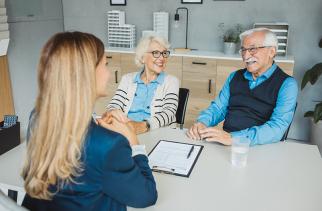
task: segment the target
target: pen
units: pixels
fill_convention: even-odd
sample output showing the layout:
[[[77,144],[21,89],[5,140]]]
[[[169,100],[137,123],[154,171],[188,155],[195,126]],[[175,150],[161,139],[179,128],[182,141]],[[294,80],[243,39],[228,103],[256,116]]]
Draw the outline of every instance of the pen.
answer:
[[[151,169],[155,172],[156,172],[164,174],[177,175],[173,172],[175,171],[167,171],[156,169]]]
[[[194,149],[194,145],[193,144],[187,156],[187,160],[189,158]]]
[[[159,169],[161,168],[162,170],[162,168],[168,170],[169,170],[173,172],[176,170],[174,168],[170,168],[161,166],[153,166],[152,169],[155,170],[163,171]]]

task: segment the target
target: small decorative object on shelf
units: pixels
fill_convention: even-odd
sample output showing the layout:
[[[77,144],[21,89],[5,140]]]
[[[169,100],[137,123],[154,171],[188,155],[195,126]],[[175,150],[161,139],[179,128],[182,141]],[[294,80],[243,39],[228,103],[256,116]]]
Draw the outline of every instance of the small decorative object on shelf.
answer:
[[[125,6],[126,4],[126,0],[110,0],[110,5],[113,6]]]
[[[16,124],[17,120],[18,120],[18,116],[14,115],[4,115],[4,121],[3,128],[8,128]]]
[[[184,4],[202,4],[203,2],[203,0],[181,0],[181,3]]]
[[[10,150],[20,144],[20,122],[17,121],[18,117],[14,115],[4,115],[4,121],[0,122],[0,129],[1,127],[0,134],[0,155]]]
[[[134,48],[135,46],[136,34],[136,30],[135,25],[129,24],[125,24],[125,13],[124,11],[112,10],[113,11],[108,11],[108,43],[109,47],[130,48]]]
[[[159,11],[161,12],[153,12],[153,31],[157,33],[158,35],[163,37],[167,40],[169,40],[169,13],[167,12],[163,12]]]
[[[227,54],[235,54],[237,45],[239,42],[240,41],[239,36],[243,29],[241,25],[242,24],[236,24],[236,26],[225,31],[222,36],[224,43],[224,53]],[[218,27],[219,27],[221,31],[224,31],[225,25],[224,27],[224,23],[220,23]]]
[[[256,23],[254,24],[254,28],[262,28],[262,27],[270,29],[270,30],[276,34],[278,40],[278,44],[277,55],[279,56],[283,56],[287,55],[288,37],[289,26],[288,23],[281,23],[275,22],[277,23]]]
[[[151,36],[160,36],[166,39],[167,40],[169,40],[169,14],[168,12],[164,12],[160,11],[158,12],[153,12],[153,30],[142,30],[142,37]]]

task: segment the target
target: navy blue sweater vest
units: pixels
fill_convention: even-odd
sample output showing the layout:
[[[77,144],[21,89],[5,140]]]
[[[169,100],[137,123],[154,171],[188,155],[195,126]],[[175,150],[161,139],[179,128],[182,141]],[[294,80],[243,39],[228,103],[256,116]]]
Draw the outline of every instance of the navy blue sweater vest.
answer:
[[[242,69],[237,71],[229,84],[230,88],[230,95],[228,107],[223,129],[227,132],[232,132],[241,130],[255,126],[258,126],[263,124],[269,120],[274,109],[275,108],[278,95],[280,88],[284,81],[289,76],[285,73],[278,67],[277,67],[273,74],[269,78],[259,85],[253,89],[249,89],[249,81],[243,77],[246,69]]]

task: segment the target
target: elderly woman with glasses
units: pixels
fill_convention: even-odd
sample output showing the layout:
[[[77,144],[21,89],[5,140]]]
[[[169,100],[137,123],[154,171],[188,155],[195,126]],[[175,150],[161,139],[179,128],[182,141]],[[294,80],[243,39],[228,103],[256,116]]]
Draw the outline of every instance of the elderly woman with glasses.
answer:
[[[138,66],[141,67],[140,71],[127,74],[123,76],[114,96],[107,106],[107,111],[103,116],[104,119],[108,119],[112,116],[120,121],[130,123],[134,128],[137,134],[143,133],[153,129],[169,125],[176,122],[176,114],[178,103],[179,82],[177,78],[164,72],[170,54],[169,47],[169,43],[161,37],[155,36],[149,36],[142,38],[137,47],[135,61]]]

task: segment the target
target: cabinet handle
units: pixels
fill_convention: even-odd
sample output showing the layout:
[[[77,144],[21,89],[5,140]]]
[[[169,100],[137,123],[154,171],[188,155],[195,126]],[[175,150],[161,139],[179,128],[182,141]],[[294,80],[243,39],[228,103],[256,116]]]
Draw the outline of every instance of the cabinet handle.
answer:
[[[112,59],[112,56],[106,56],[107,59]]]
[[[211,94],[211,87],[212,81],[213,80],[209,79],[208,88],[208,93]]]
[[[116,69],[115,74],[115,83],[118,83],[118,71]]]
[[[192,62],[192,64],[201,65],[207,65],[207,63],[205,62]]]

